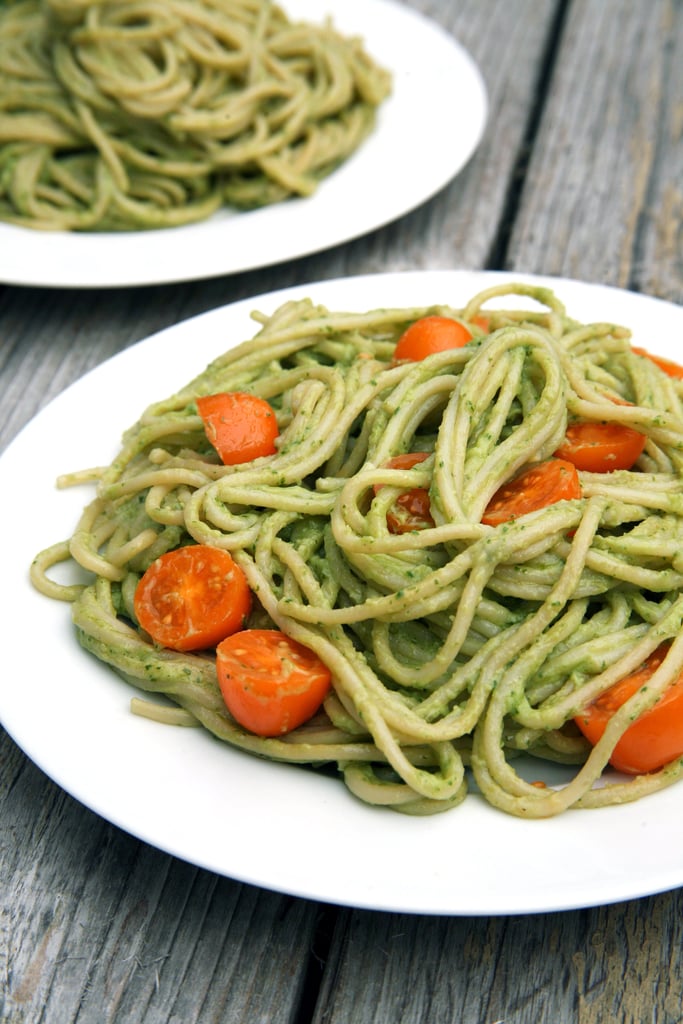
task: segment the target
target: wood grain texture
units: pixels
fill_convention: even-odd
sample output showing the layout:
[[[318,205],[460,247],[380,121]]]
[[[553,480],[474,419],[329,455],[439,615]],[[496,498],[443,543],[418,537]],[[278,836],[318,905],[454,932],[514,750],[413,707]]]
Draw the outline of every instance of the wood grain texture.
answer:
[[[313,1024],[327,1024],[355,1020],[369,1024],[431,1022],[530,1024],[572,1021],[581,1024],[639,1024],[651,1020],[663,1024],[679,1024],[683,1019],[680,959],[671,960],[672,949],[680,958],[683,893],[669,894],[582,912],[540,915],[535,917],[441,919],[352,912],[346,929],[340,929],[330,953],[326,978]]]
[[[683,7],[678,0],[654,0],[646,5],[636,0],[579,0],[569,5],[505,261],[507,266],[531,272],[542,272],[625,287],[679,302],[683,296]]]
[[[495,1024],[683,1023],[683,890],[609,907],[532,917],[446,919],[334,909],[245,886],[183,863],[131,837],[73,801],[28,760],[7,735],[0,732],[0,1020],[13,1024],[211,1024],[230,1022],[289,1024]],[[221,304],[300,282],[391,270],[502,267],[622,285],[680,301],[683,296],[683,4],[678,0],[409,0],[412,5],[453,33],[479,62],[489,91],[490,117],[480,148],[460,175],[425,205],[363,239],[279,266],[209,281],[117,291],[3,288],[0,295],[0,450],[45,403],[89,369],[158,329]],[[456,97],[442,130],[457,132],[461,97]],[[400,179],[400,168],[388,168],[388,181]]]

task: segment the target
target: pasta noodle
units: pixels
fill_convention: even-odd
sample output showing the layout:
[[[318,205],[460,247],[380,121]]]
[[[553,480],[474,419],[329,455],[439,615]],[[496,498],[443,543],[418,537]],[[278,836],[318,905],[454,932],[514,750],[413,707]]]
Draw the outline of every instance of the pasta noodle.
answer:
[[[417,815],[446,810],[463,801],[471,776],[488,802],[511,814],[536,818],[638,798],[680,779],[683,759],[627,781],[604,774],[612,749],[630,720],[654,703],[683,667],[683,428],[682,385],[632,350],[628,330],[608,323],[582,324],[570,318],[554,292],[521,284],[496,286],[473,297],[464,308],[436,307],[334,313],[307,300],[287,303],[268,316],[256,314],[256,336],[226,351],[177,394],[151,405],[125,435],[114,463],[98,472],[97,492],[70,539],[38,555],[32,571],[34,584],[50,596],[70,601],[79,642],[136,687],[165,697],[218,738],[259,756],[335,771],[359,799]],[[242,567],[259,602],[252,619],[275,626],[315,651],[333,671],[333,689],[317,717],[282,738],[262,739],[237,726],[222,701],[212,654],[184,654],[157,648],[136,628],[132,597],[141,574],[161,553],[193,541],[225,548]],[[580,473],[582,494],[492,527],[481,516],[499,487],[520,469],[554,454],[572,417],[622,422],[647,435],[646,446],[634,469]],[[277,453],[235,466],[222,465],[208,442],[194,401],[200,396],[231,390],[250,391],[271,403],[280,427]],[[603,739],[591,749],[572,721],[579,711],[665,641],[672,641],[660,673],[615,715]],[[410,323],[429,313],[449,315],[471,328],[472,342],[416,362],[392,362],[396,340]],[[386,513],[402,490],[429,487],[433,524],[404,534],[389,531]],[[520,756],[576,767],[566,786],[537,786],[517,771]],[[51,566],[73,558],[93,579],[64,587],[49,577]],[[411,470],[387,465],[395,455],[415,450],[428,456]]]
[[[223,206],[249,209],[314,192],[319,181],[353,153],[373,128],[376,110],[390,91],[390,76],[365,51],[360,40],[341,36],[330,24],[316,25],[292,22],[270,0],[19,0],[0,9],[0,220],[39,229],[112,231],[167,227],[202,220]]]

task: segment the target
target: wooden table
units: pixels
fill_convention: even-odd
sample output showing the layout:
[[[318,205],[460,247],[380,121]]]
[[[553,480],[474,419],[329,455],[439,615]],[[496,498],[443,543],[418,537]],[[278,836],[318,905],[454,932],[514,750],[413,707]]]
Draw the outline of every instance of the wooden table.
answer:
[[[100,819],[60,790],[3,733],[0,749],[0,1019],[51,1024],[242,1022],[353,1024],[457,1021],[462,1024],[648,1021],[665,1024],[683,1021],[683,890],[593,909],[515,917],[428,917],[338,908],[265,891],[219,877],[159,852]],[[164,326],[218,305],[295,283],[387,270],[481,268],[560,275],[627,288],[680,303],[683,296],[683,3],[670,0],[408,0],[460,39],[482,67],[489,93],[490,117],[480,149],[463,172],[425,206],[365,238],[285,265],[208,281],[137,289],[75,291],[9,287],[0,290],[0,440],[4,446],[38,410],[87,369]],[[458,100],[443,131],[458,131]],[[11,607],[4,606],[5,637],[11,637]],[[11,521],[5,519],[5,542],[11,542]]]

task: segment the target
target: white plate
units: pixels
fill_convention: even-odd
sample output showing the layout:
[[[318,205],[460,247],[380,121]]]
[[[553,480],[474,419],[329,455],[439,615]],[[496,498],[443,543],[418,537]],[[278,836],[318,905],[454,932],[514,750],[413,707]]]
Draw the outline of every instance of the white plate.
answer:
[[[434,195],[465,165],[481,139],[487,116],[486,90],[478,68],[466,51],[440,27],[417,12],[391,0],[286,0],[284,7],[290,17],[318,23],[330,14],[339,32],[361,36],[369,53],[393,74],[393,93],[379,110],[376,130],[350,159],[320,185],[315,195],[248,212],[222,211],[204,222],[161,231],[92,234],[36,231],[0,223],[0,281],[11,284],[64,287],[106,287],[145,285],[212,277],[271,265],[325,249],[376,229],[410,211]]]
[[[0,680],[0,719],[30,758],[70,794],[103,817],[162,850],[229,877],[287,893],[356,907],[436,914],[502,914],[566,909],[608,903],[683,885],[681,834],[683,784],[633,804],[590,811],[570,811],[550,821],[519,820],[489,807],[475,794],[451,812],[428,818],[411,818],[360,804],[336,780],[318,776],[305,769],[264,762],[219,743],[203,731],[162,726],[130,714],[129,701],[134,692],[110,670],[80,650],[72,631],[68,607],[33,592],[26,575],[35,550],[68,535],[91,492],[87,487],[57,493],[53,481],[61,472],[106,462],[114,455],[121,431],[135,421],[147,404],[176,390],[222,350],[254,333],[251,309],[269,313],[287,298],[309,296],[333,309],[360,311],[376,307],[443,302],[459,305],[480,288],[500,280],[539,280],[519,275],[460,272],[425,272],[369,276],[303,286],[218,309],[163,331],[106,362],[66,390],[22,431],[0,459],[0,490],[6,495],[23,486],[29,495],[12,526],[12,541],[3,552],[4,594],[11,594],[11,627],[6,638],[20,654],[14,661],[20,674],[4,672]],[[578,320],[612,320],[633,327],[636,341],[663,355],[676,355],[676,338],[683,336],[683,309],[632,293],[557,279],[547,280]],[[46,655],[38,662],[30,660],[37,643]],[[282,836],[299,836],[296,842],[280,842]]]

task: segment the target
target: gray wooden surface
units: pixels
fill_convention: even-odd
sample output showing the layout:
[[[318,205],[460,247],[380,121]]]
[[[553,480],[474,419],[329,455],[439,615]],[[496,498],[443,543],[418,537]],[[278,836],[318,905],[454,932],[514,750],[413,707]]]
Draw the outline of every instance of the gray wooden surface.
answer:
[[[523,917],[435,918],[334,908],[245,886],[176,860],[138,841],[84,809],[43,775],[4,733],[0,735],[0,1021],[51,1024],[226,1024],[230,1022],[312,1024],[486,1024],[647,1022],[670,1024],[683,1021],[683,889],[610,907]],[[557,274],[624,287],[683,302],[683,2],[671,0],[409,0],[459,38],[480,63],[490,95],[490,117],[481,147],[464,172],[424,207],[361,240],[285,265],[212,281],[109,292],[0,287],[0,446],[6,445],[33,414],[85,370],[163,326],[226,302],[302,281],[389,270],[468,267]],[[11,607],[3,607],[4,636],[11,638]],[[456,102],[445,130],[459,130]]]

